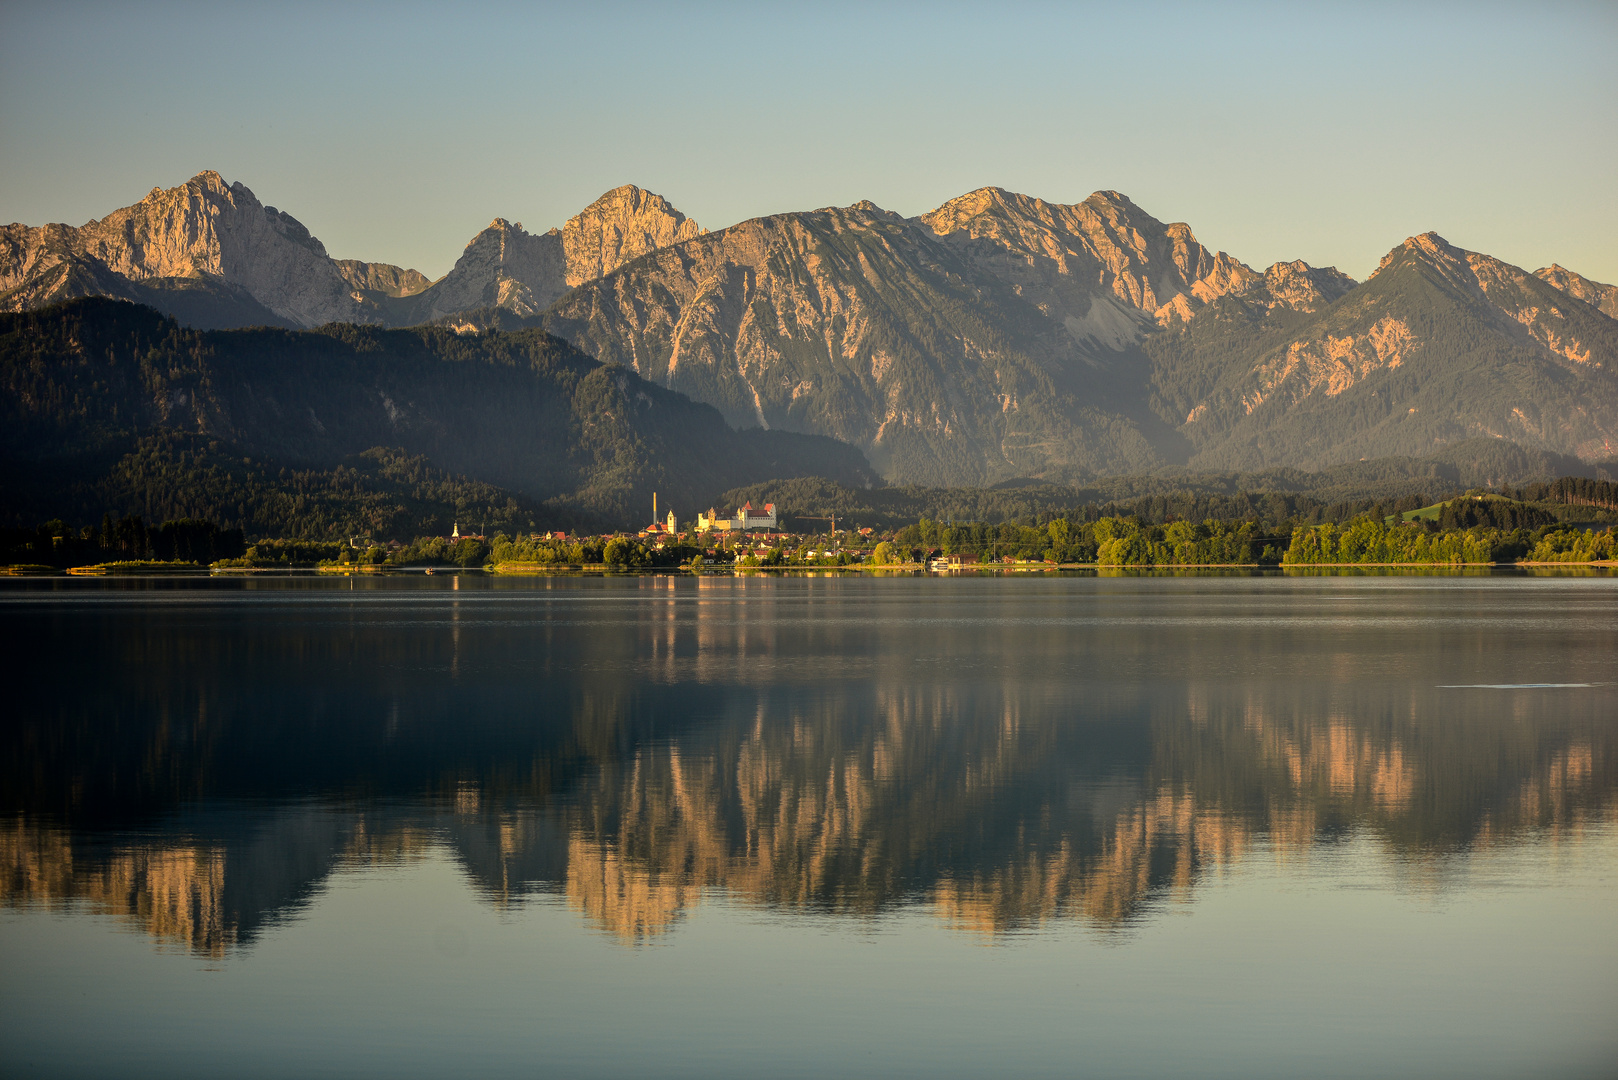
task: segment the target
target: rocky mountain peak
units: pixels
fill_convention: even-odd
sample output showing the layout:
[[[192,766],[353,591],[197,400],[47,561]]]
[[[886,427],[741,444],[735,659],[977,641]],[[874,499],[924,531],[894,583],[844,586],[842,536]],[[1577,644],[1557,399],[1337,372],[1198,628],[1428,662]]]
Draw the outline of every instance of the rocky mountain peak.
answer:
[[[702,235],[703,230],[661,196],[632,185],[623,185],[605,193],[563,226],[561,236],[566,267],[566,285],[570,288],[608,273],[625,263],[657,249]]]
[[[947,201],[931,211],[920,215],[917,219],[939,235],[947,237],[955,234],[982,235],[988,224],[977,220],[997,211],[1025,216],[1038,216],[1033,207],[1039,200],[1009,192],[1004,189],[990,186],[977,189]]]
[[[1331,303],[1355,287],[1355,280],[1333,267],[1314,268],[1302,260],[1290,262],[1277,262],[1267,269],[1263,276],[1263,286],[1268,295],[1271,308],[1282,305],[1304,312],[1313,312]]]
[[[1251,288],[1262,276],[1230,256],[1204,248],[1185,223],[1163,224],[1117,191],[1097,191],[1080,203],[1065,206],[989,186],[950,201],[918,219],[946,239],[970,240],[1021,262],[1054,293],[1066,294],[1065,299],[1040,303],[1049,310],[1066,306],[1062,319],[1090,320],[1092,301],[1101,298],[1161,322],[1187,318],[1214,297]]]
[[[207,169],[172,189],[156,188],[140,201],[79,228],[11,226],[0,259],[0,292],[32,282],[13,302],[37,302],[81,293],[62,276],[71,261],[92,281],[123,279],[134,283],[186,281],[244,291],[262,308],[295,324],[310,325],[358,316],[349,288],[319,241],[294,217],[262,204],[243,183],[227,183],[218,172]]]
[[[537,235],[526,232],[522,223],[498,217],[472,238],[450,272],[425,288],[389,294],[404,302],[384,306],[385,320],[396,325],[408,325],[478,308],[499,307],[522,316],[538,315],[574,286],[600,276],[633,259],[664,246],[701,235],[703,230],[661,196],[633,185],[623,185],[606,192],[562,226]]]
[[[1554,263],[1550,266],[1534,271],[1534,276],[1567,294],[1590,304],[1610,317],[1618,318],[1618,286],[1597,282]]]
[[[1406,239],[1402,244],[1392,250],[1380,261],[1377,272],[1384,270],[1402,255],[1410,254],[1428,263],[1441,268],[1463,266],[1466,260],[1464,251],[1452,245],[1436,232],[1430,231]]]
[[[497,216],[468,242],[466,249],[482,243],[501,242],[512,236],[528,236],[521,222],[513,222]]]
[[[1092,193],[1088,201],[1105,202],[1114,204],[1126,209],[1138,210],[1138,206],[1125,194],[1116,190],[1104,189]]]

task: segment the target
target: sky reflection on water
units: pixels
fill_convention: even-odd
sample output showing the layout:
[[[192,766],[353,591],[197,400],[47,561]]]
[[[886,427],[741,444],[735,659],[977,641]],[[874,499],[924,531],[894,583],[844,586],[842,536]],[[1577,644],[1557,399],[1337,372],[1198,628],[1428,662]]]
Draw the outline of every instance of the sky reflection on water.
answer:
[[[20,1075],[91,1075],[133,1047],[116,1072],[204,1073],[530,1071],[539,1060],[565,1075],[1013,1072],[1112,1075],[1603,1075],[1618,1055],[1618,895],[1617,593],[1613,578],[1420,578],[920,580],[622,579],[196,583],[187,587],[44,585],[0,590],[0,615],[26,678],[4,735],[0,845],[5,1046]]]

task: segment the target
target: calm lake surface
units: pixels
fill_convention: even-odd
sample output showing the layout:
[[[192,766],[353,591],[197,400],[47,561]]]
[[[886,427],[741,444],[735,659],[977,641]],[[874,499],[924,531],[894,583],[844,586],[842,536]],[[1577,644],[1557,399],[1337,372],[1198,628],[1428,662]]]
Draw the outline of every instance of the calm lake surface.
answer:
[[[0,590],[7,692],[0,742],[0,1070],[6,1076],[593,1076],[1606,1077],[1618,1072],[1618,577],[1513,576],[888,578],[435,578],[4,582]]]

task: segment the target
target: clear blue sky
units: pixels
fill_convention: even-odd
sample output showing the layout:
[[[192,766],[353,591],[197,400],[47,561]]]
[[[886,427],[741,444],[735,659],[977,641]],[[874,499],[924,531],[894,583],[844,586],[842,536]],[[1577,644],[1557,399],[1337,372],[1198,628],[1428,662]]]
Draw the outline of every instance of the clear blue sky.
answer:
[[[1189,222],[1201,240],[1255,265],[1299,257],[1365,278],[1388,248],[1425,229],[1531,269],[1555,261],[1603,281],[1618,282],[1618,4],[984,4],[584,4],[526,5],[67,3],[2,1],[0,17],[0,221],[81,223],[211,167],[305,222],[334,255],[400,263],[439,276],[476,231],[500,215],[536,231],[559,224],[603,191],[628,181],[661,193],[710,229],[764,213],[870,200],[909,215],[989,183],[1065,203],[1111,187],[1163,220]]]

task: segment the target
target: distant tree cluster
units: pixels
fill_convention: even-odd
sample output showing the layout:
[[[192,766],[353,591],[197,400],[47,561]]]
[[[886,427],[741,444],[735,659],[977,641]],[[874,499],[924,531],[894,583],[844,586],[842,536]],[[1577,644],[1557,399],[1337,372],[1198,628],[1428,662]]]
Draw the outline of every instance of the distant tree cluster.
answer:
[[[1502,493],[1508,497],[1523,502],[1542,502],[1595,507],[1618,512],[1618,484],[1611,481],[1572,476],[1567,476],[1551,481],[1526,485],[1514,490],[1508,489]]]
[[[1537,561],[1594,561],[1605,558],[1602,538],[1612,533],[1567,528],[1547,509],[1493,496],[1472,495],[1434,507],[1421,507],[1421,495],[1387,504],[1371,502],[1369,511],[1350,513],[1365,502],[1302,506],[1304,513],[1282,514],[1301,505],[1290,497],[1275,497],[1265,505],[1238,498],[1233,504],[1252,515],[1245,519],[1163,519],[1173,507],[1234,508],[1231,500],[1189,497],[1184,502],[1153,497],[1135,505],[1146,513],[1096,515],[1094,506],[1036,525],[1013,522],[942,524],[927,517],[894,533],[890,546],[922,559],[929,551],[1052,563],[1093,563],[1104,566],[1365,564],[1372,563],[1448,564],[1501,562],[1527,558]]]
[[[1513,557],[1523,548],[1521,538],[1514,538],[1496,529],[1474,528],[1464,530],[1430,531],[1416,523],[1390,525],[1372,518],[1362,518],[1340,528],[1333,524],[1297,527],[1282,562],[1286,565],[1389,563],[1428,564],[1489,563],[1508,556]]]
[[[1527,559],[1536,562],[1581,562],[1610,561],[1618,559],[1618,537],[1610,528],[1600,531],[1577,529],[1561,529],[1545,534],[1534,546]]]
[[[250,545],[240,559],[227,559],[222,565],[242,567],[273,568],[313,567],[325,562],[341,561],[350,550],[347,543],[332,541],[314,541],[299,539],[262,539]]]
[[[115,561],[141,561],[190,562],[206,565],[221,559],[239,558],[244,552],[243,534],[240,529],[224,529],[211,521],[195,519],[170,520],[150,527],[138,516],[118,517],[106,514],[99,525],[76,529],[57,518],[32,529],[0,529],[0,564],[65,567]]]

